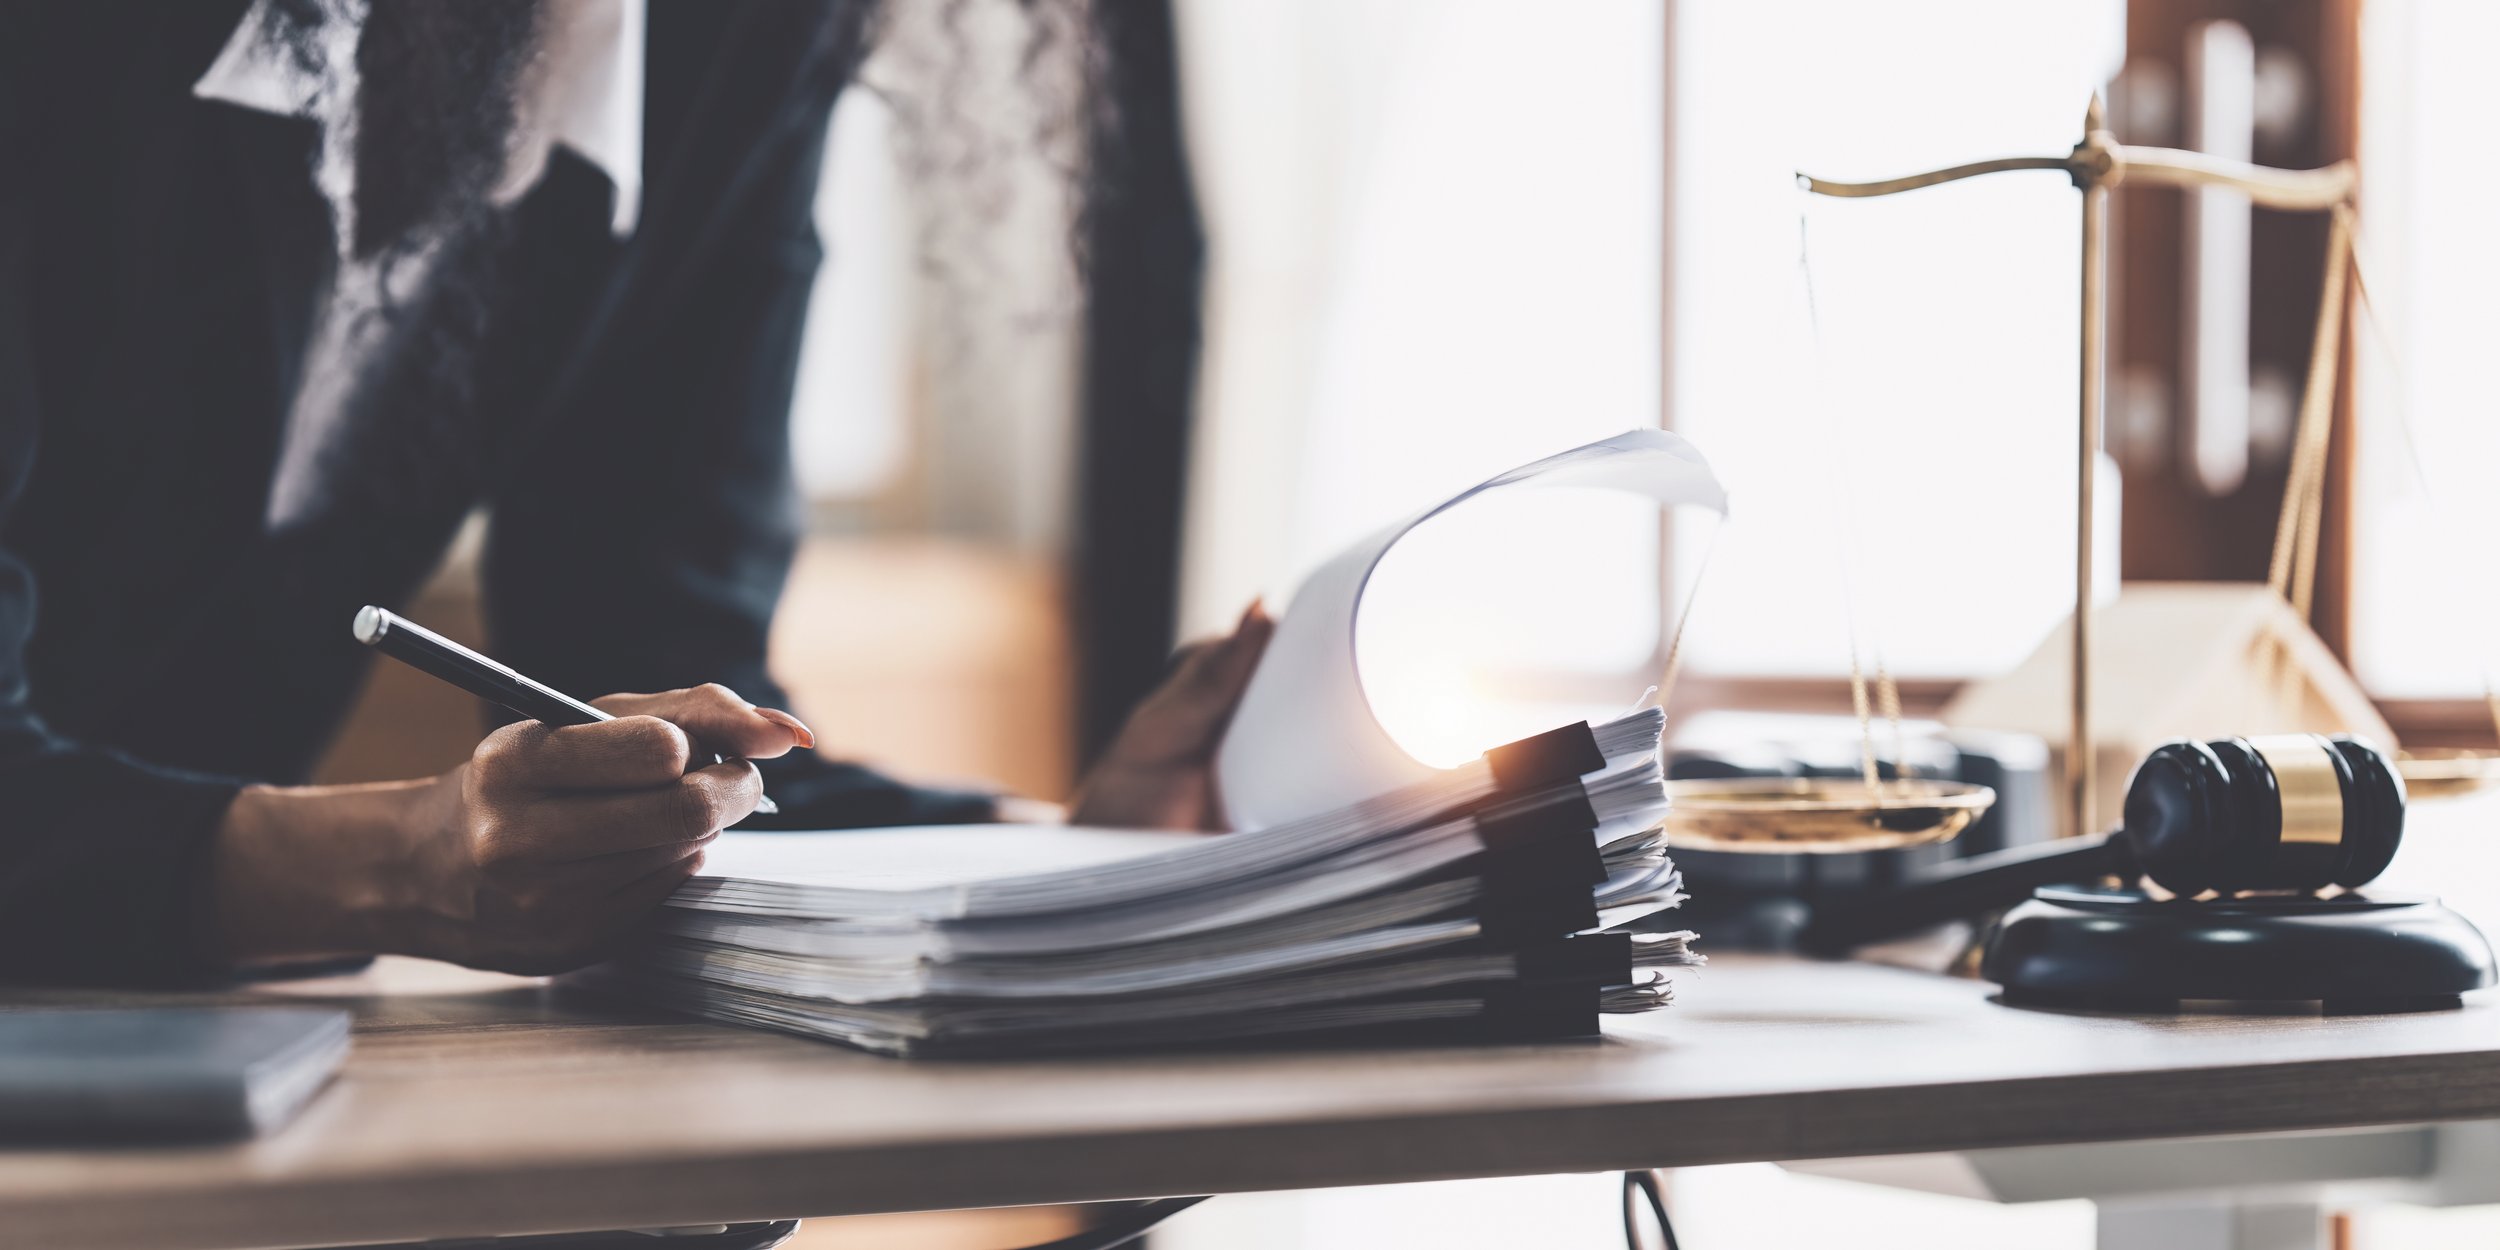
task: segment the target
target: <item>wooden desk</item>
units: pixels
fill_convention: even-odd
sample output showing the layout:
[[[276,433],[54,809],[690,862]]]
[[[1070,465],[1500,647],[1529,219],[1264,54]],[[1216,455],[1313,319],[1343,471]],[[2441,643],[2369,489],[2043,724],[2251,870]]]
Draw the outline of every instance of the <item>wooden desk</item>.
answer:
[[[295,1125],[261,1141],[215,1148],[0,1151],[0,1242],[49,1248],[291,1245],[1341,1185],[1469,1176],[1970,1149],[1996,1146],[2500,1117],[2500,1002],[2481,994],[2464,1011],[2393,1017],[2098,1018],[2018,1011],[1990,1003],[1988,986],[1875,967],[1730,957],[1682,980],[1683,1003],[1584,1045],[975,1063],[890,1061],[779,1035],[599,1010],[532,983],[394,961],[365,976],[225,996],[337,1001],[358,1011],[358,1043],[344,1075]],[[109,1002],[100,995],[16,993],[11,1001]]]

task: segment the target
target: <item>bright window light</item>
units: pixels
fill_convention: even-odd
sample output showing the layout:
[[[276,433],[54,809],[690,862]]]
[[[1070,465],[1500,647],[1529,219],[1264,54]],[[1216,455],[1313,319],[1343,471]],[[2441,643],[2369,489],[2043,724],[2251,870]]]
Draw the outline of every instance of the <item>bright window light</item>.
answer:
[[[792,436],[796,476],[808,498],[854,498],[873,494],[900,470],[907,448],[914,333],[918,311],[914,218],[892,153],[892,115],[883,102],[867,90],[844,91],[835,110],[817,206],[817,226],[830,254],[817,277],[793,405]]]
[[[1661,6],[1629,0],[1581,0],[1538,7],[1532,21],[1505,0],[1191,0],[1180,7],[1193,154],[1211,240],[1209,322],[1184,619],[1193,632],[1221,627],[1253,592],[1287,595],[1305,573],[1357,538],[1509,467],[1659,420],[1664,21]],[[1660,611],[1658,510],[1651,504],[1534,491],[1455,511],[1418,534],[1380,571],[1358,638],[1375,707],[1410,751],[1442,764],[1571,718],[1628,708],[1653,676]]]
[[[2477,155],[2487,141],[2476,121],[2500,110],[2500,81],[2490,73],[2489,52],[2500,43],[2500,7],[2471,0],[2395,0],[2365,6],[2362,162],[2365,173],[2359,248],[2379,317],[2378,331],[2361,321],[2357,349],[2362,445],[2356,553],[2355,668],[2374,694],[2401,697],[2480,696],[2500,637],[2500,573],[2470,555],[2481,538],[2500,529],[2500,495],[2487,477],[2500,458],[2500,427],[2489,382],[2491,345],[2500,339],[2500,306],[2490,295],[2500,271],[2500,239],[2489,227],[2500,206],[2500,173]]]
[[[1627,711],[1654,679],[1659,620],[1655,574],[1659,507],[1649,500],[1612,491],[1526,488],[1478,497],[1420,526],[1386,556],[1373,576],[1356,627],[1356,653],[1373,709],[1392,738],[1421,762],[1447,768],[1479,755],[1485,749],[1597,713]],[[1558,695],[1552,679],[1565,672],[1615,679],[1612,694],[1592,693],[1585,706]]]
[[[2027,654],[2071,608],[2080,204],[2060,174],[2008,174],[1872,201],[1811,200],[1794,187],[1795,170],[1843,180],[1880,178],[2008,154],[2063,154],[2079,137],[2089,95],[2115,71],[2123,44],[2119,0],[1936,0],[1911,6],[1801,0],[1778,4],[1683,3],[1674,42],[1672,423],[1711,456],[1731,494],[1731,519],[1718,541],[1689,647],[1694,667],[1748,674],[1835,674],[1849,662],[1841,578],[1853,573],[1864,636],[1881,641],[1894,672],[1960,676],[2006,669]],[[1810,330],[1799,266],[1801,212],[1807,219],[1820,345]],[[2115,564],[2115,490],[2104,490],[2104,567]],[[1689,568],[1699,543],[1679,533],[1678,560]]]

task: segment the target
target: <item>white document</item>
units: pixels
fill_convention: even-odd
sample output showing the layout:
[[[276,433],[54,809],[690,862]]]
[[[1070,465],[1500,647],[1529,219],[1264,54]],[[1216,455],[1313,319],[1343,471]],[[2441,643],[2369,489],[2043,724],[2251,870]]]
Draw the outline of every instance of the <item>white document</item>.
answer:
[[[1311,816],[1423,779],[1439,771],[1414,759],[1383,729],[1366,695],[1356,653],[1356,625],[1367,583],[1386,553],[1417,526],[1468,500],[1495,490],[1562,487],[1608,489],[1642,495],[1668,506],[1694,505],[1725,515],[1726,495],[1703,457],[1688,441],[1666,431],[1647,429],[1630,431],[1513,469],[1384,528],[1337,555],[1306,578],[1286,609],[1219,750],[1216,768],[1229,819],[1235,829],[1258,829]]]
[[[703,876],[901,893],[952,891],[973,882],[1052,872],[1088,870],[1201,843],[1205,837],[1188,833],[1091,828],[1070,825],[991,824],[832,831],[828,833],[731,833],[707,850]]]
[[[703,870],[671,896],[673,907],[761,916],[850,921],[996,921],[1013,917],[1058,916],[1051,926],[1077,929],[1118,919],[1113,910],[1182,902],[1207,910],[1294,906],[1398,884],[1478,850],[1474,824],[1462,814],[1496,790],[1485,764],[1473,762],[1337,811],[1234,835],[1005,824],[726,834],[708,850]],[[1601,753],[1617,763],[1586,778],[1584,791],[1603,838],[1653,825],[1664,808],[1662,767],[1657,756],[1664,715],[1648,708],[1592,728]]]

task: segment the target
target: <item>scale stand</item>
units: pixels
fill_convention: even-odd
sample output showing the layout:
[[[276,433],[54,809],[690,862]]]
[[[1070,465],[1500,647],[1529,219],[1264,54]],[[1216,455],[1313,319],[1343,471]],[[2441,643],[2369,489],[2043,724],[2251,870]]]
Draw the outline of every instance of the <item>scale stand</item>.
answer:
[[[1814,195],[1853,199],[1891,196],[1975,177],[2022,172],[2061,172],[2082,193],[2080,378],[2078,414],[2075,579],[2069,724],[2065,757],[2066,831],[2074,836],[2094,832],[2090,682],[2096,467],[2100,449],[2107,342],[2107,296],[2104,252],[2109,191],[2125,182],[2186,188],[2226,187],[2269,209],[2332,213],[2327,275],[2296,434],[2295,483],[2314,480],[2326,455],[2336,370],[2356,173],[2350,162],[2303,171],[2271,169],[2194,152],[2117,144],[2097,95],[2087,110],[2082,139],[2065,154],[1994,159],[1875,182],[1840,182],[1799,174],[1799,187]],[[1949,839],[1995,799],[1987,788],[1903,777],[1888,781],[1878,778],[1866,687],[1852,656],[1852,692],[1864,737],[1861,785],[1821,780],[1673,782],[1669,836],[1679,845],[1737,852],[1825,853],[1893,847]],[[2296,489],[2281,516],[2270,584],[2305,615],[2317,544],[2318,499]],[[1887,718],[1897,722],[1897,695],[1880,662],[1876,674]],[[1664,690],[1673,686],[1676,647],[1671,639]]]
[[[2105,247],[2109,193],[2120,184],[2229,189],[2268,209],[2332,214],[2327,261],[2312,355],[2296,426],[2294,486],[2318,478],[2328,447],[2339,350],[2357,171],[2349,160],[2314,170],[2280,170],[2183,150],[2119,144],[2107,126],[2103,104],[2096,94],[2087,108],[2082,139],[2066,154],[2001,158],[1872,182],[1842,182],[1798,174],[1800,188],[1813,195],[1854,199],[1888,197],[1975,177],[2024,172],[2062,172],[2081,193],[2079,407],[2077,419],[2075,589],[2065,770],[2067,831],[2071,837],[2094,833],[2092,788],[2094,755],[2090,695],[2096,468],[2101,446],[2108,335]],[[2269,583],[2306,618],[2317,544],[2319,502],[2311,492],[2292,489],[2280,518]]]
[[[2248,896],[2202,900],[2158,899],[2134,890],[2052,885],[2004,916],[1986,951],[1981,975],[2003,986],[2008,1004],[2054,1008],[2174,1010],[2184,1003],[2214,1000],[2316,1002],[2332,1013],[2459,1007],[2459,994],[2494,984],[2494,954],[2479,930],[2433,899],[2385,893]],[[2078,145],[2066,154],[1996,159],[1875,182],[1845,183],[1799,175],[1802,190],[1845,199],[1890,196],[1973,177],[2028,171],[2062,172],[2081,193],[2081,314],[2074,609],[2065,769],[2067,830],[2078,835],[2093,832],[2092,768],[2094,757],[2090,695],[2095,470],[2100,448],[2108,330],[2104,250],[2108,193],[2122,183],[2229,189],[2268,209],[2331,214],[2325,273],[2306,383],[2297,421],[2291,481],[2279,520],[2268,582],[2305,620],[2314,581],[2322,490],[2350,269],[2356,170],[2348,161],[2313,170],[2277,170],[2194,152],[2119,144],[2108,130],[2100,100],[2093,98]],[[2454,768],[2465,789],[2484,779],[2462,775],[2487,761],[2464,760]]]
[[[2184,1004],[2211,1001],[2317,1003],[2330,1015],[2450,1009],[2461,1006],[2460,994],[2495,984],[2495,954],[2474,925],[2430,896],[2383,891],[2242,896],[2200,900],[2155,897],[2136,889],[2072,885],[2044,887],[2004,916],[1987,946],[1980,975],[2003,987],[2003,1002],[2024,1007],[2136,1012],[2181,1010]]]

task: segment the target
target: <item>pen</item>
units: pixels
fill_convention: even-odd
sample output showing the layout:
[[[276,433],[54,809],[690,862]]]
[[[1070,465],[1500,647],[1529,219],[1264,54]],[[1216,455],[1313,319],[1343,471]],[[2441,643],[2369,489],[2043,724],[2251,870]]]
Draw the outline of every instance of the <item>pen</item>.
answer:
[[[476,696],[545,724],[561,726],[597,723],[614,719],[610,714],[519,673],[506,666],[382,608],[369,605],[359,609],[352,624],[356,639],[380,652]],[[780,808],[767,796],[760,797],[755,812],[768,815],[777,814]],[[712,762],[726,762],[728,757],[715,755]]]

